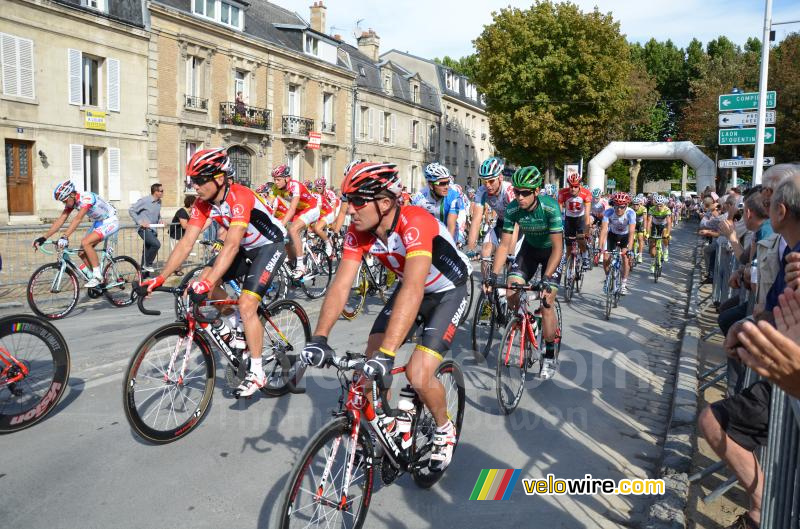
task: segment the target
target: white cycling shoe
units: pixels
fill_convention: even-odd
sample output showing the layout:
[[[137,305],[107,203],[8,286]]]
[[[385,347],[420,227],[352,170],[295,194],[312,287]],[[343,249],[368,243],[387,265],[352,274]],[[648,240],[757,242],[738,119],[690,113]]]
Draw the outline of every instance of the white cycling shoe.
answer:
[[[449,431],[442,433],[437,430],[434,434],[433,441],[433,447],[429,461],[429,470],[432,472],[443,472],[450,464],[456,442],[456,430],[451,421]]]
[[[85,285],[86,288],[93,288],[97,287],[101,284],[101,280],[96,277],[94,277],[88,281]]]
[[[254,394],[267,384],[267,378],[265,374],[259,378],[256,374],[251,371],[248,371],[244,379],[235,391],[236,398],[246,398],[251,396]]]
[[[542,365],[539,373],[539,377],[543,380],[548,380],[554,377],[556,373],[556,360],[553,358],[544,358],[542,361]]]

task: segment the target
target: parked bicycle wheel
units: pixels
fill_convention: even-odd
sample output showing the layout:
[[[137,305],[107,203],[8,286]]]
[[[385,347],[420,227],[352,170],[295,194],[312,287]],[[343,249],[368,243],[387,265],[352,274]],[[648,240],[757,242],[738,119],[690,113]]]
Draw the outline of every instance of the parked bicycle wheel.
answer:
[[[478,363],[486,359],[491,348],[497,327],[497,316],[495,312],[495,307],[491,296],[487,296],[482,290],[476,303],[471,328],[471,336],[474,359]]]
[[[530,341],[524,336],[524,351],[522,347],[523,339],[523,331],[522,320],[515,316],[506,327],[498,355],[496,373],[496,388],[497,398],[502,411],[507,415],[512,413],[520,402],[524,388],[526,374],[529,366],[529,362],[533,357],[533,352]]]
[[[29,315],[12,315],[0,319],[0,434],[14,432],[31,426],[44,419],[54,408],[66,390],[70,371],[70,357],[68,347],[63,337],[55,327],[45,320]]]
[[[342,311],[342,316],[348,320],[353,320],[360,313],[364,306],[369,288],[369,280],[366,268],[362,262],[359,267],[356,277],[351,288],[349,297]]]
[[[356,443],[351,437],[352,426],[348,417],[338,417],[325,426],[311,438],[301,453],[283,490],[279,507],[275,511],[275,519],[270,526],[278,529],[328,527],[355,529],[361,528],[367,515],[373,487],[374,472],[378,465],[372,464],[373,448],[370,436],[365,428],[361,426]],[[350,481],[345,491],[348,464],[352,459],[353,465],[349,472]]]
[[[183,437],[198,425],[207,412],[212,398],[215,381],[215,359],[210,346],[201,335],[195,334],[191,343],[186,343],[188,330],[185,323],[175,322],[164,326],[156,330],[139,345],[127,369],[123,392],[123,402],[127,419],[134,430],[144,438],[154,443],[168,443]]]
[[[436,423],[430,411],[422,405],[421,401],[417,403],[414,428],[414,441],[412,445],[412,457],[413,465],[411,471],[415,483],[422,488],[429,488],[442,478],[444,472],[429,472],[428,463],[432,447],[432,441],[436,427]],[[460,438],[465,406],[465,389],[463,373],[458,363],[452,360],[444,360],[436,370],[436,376],[444,386],[448,418],[452,421],[456,429],[456,444],[454,448],[454,455]]]
[[[305,256],[306,273],[302,281],[302,286],[303,290],[307,296],[312,299],[317,299],[325,295],[332,276],[332,267],[330,258],[323,251],[313,251]]]
[[[67,267],[62,268],[60,263],[49,263],[38,268],[32,275],[28,283],[26,293],[29,306],[35,314],[51,320],[65,318],[75,307],[79,298],[79,278],[73,270]]]
[[[105,268],[103,275],[103,281],[106,286],[104,293],[108,300],[115,306],[122,307],[132,304],[135,300],[135,294],[132,283],[141,281],[141,276],[139,267],[135,260],[127,256],[117,256],[112,259]]]

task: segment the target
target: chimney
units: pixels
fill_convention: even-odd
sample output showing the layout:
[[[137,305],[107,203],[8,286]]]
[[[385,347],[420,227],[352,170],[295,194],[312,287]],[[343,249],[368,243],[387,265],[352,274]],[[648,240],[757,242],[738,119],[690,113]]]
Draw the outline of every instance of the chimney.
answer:
[[[310,5],[311,18],[310,23],[313,30],[324,34],[326,31],[326,8],[323,4],[322,0],[315,1],[311,7]]]
[[[380,38],[371,28],[367,31],[362,33],[362,34],[357,40],[359,52],[360,51],[374,61],[378,63],[379,57],[379,52]]]

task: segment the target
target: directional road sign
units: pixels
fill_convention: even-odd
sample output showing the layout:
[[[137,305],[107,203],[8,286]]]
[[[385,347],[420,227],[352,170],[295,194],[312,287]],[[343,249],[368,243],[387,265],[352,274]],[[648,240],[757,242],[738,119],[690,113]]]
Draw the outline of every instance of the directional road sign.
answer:
[[[719,114],[719,127],[750,126],[757,126],[758,112],[747,112],[745,113],[725,113]],[[765,124],[775,124],[776,118],[776,111],[772,110],[766,112],[765,117]]]
[[[749,128],[745,129],[719,129],[718,141],[719,145],[754,145],[756,142],[756,128]],[[764,144],[771,144],[775,143],[775,127],[765,127],[764,140]]]
[[[725,94],[719,96],[719,111],[741,110],[758,109],[758,92],[751,93]],[[775,108],[776,104],[776,91],[767,91],[767,108]]]
[[[718,161],[718,168],[730,168],[753,167],[754,163],[754,158],[736,158],[734,159],[722,159]],[[775,164],[775,157],[764,157],[763,164],[766,168]]]

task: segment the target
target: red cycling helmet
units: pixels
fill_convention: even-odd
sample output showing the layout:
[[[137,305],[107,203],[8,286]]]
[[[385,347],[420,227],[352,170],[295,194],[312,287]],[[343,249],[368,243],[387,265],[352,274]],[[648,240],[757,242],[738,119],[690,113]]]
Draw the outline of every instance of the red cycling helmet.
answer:
[[[576,173],[571,173],[567,178],[567,182],[570,187],[576,187],[581,185],[581,176]]]
[[[623,192],[615,192],[612,196],[611,200],[613,201],[615,206],[627,206],[630,202],[630,197],[627,193]]]
[[[235,175],[235,170],[225,150],[221,148],[216,148],[212,149],[206,149],[197,151],[188,162],[186,168],[186,175],[193,179],[198,178],[212,178],[220,174],[224,174],[227,178]]]
[[[342,193],[347,196],[367,201],[374,200],[379,192],[386,191],[398,197],[402,190],[396,164],[386,163],[361,162],[350,169],[342,184]]]
[[[273,178],[280,177],[291,177],[291,169],[288,165],[282,164],[274,168],[271,174]]]

